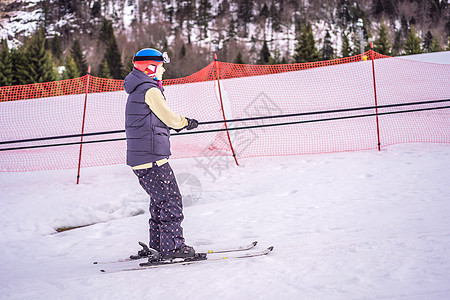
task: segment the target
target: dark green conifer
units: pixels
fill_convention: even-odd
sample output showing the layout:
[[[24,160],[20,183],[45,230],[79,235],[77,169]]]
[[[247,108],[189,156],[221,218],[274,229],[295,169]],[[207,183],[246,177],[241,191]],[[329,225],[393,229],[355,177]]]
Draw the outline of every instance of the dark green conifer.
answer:
[[[28,41],[25,51],[26,56],[28,61],[27,70],[29,78],[29,83],[37,83],[48,82],[56,80],[53,62],[52,61],[52,57],[50,52],[45,50],[45,37],[43,29],[38,29]]]
[[[105,45],[106,49],[104,54],[103,59],[107,61],[110,72],[110,76],[114,79],[123,79],[124,77],[123,65],[122,63],[121,56],[114,33],[112,25],[112,21],[104,18],[102,24],[99,37],[101,42]]]
[[[268,64],[270,60],[271,57],[270,52],[268,48],[267,42],[265,41],[264,40],[263,46],[260,52],[260,56],[258,60],[258,64]]]
[[[349,41],[348,35],[344,33],[343,33],[342,37],[342,41],[341,52],[342,57],[348,57],[350,56],[352,51]]]
[[[317,61],[321,60],[321,54],[317,49],[315,45],[315,41],[311,26],[308,22],[306,25],[303,25],[297,41],[299,42],[295,50],[294,58],[295,62],[299,62],[300,63]]]
[[[245,64],[241,51],[239,51],[235,60],[234,63],[239,64]]]
[[[334,58],[334,50],[333,45],[331,40],[331,36],[329,32],[329,30],[327,30],[324,39],[324,44],[321,52],[324,60],[330,60]]]
[[[430,48],[430,52],[438,52],[442,51],[442,48],[439,41],[437,37],[435,36],[432,41]]]
[[[421,41],[419,37],[417,35],[414,26],[411,26],[409,33],[408,33],[405,45],[405,51],[407,55],[418,54],[424,53],[423,52],[421,46]]]
[[[238,16],[238,20],[241,24],[243,29],[243,37],[247,37],[248,31],[248,24],[252,21],[253,17],[253,12],[254,2],[251,0],[240,0],[238,4],[238,10],[237,14]]]
[[[272,27],[273,31],[277,32],[281,31],[281,17],[279,11],[274,3],[272,3],[270,7],[270,18],[272,22]]]
[[[69,53],[66,58],[65,63],[65,70],[63,73],[62,78],[65,79],[69,79],[76,78],[80,77],[80,73],[76,64],[71,54]]]
[[[211,10],[212,6],[210,0],[200,0],[200,1],[197,14],[197,18],[196,20],[197,24],[200,28],[200,38],[202,39],[207,38],[207,34],[208,26],[209,23],[212,19]]]
[[[236,29],[236,22],[232,16],[231,15],[228,30],[228,39],[233,39],[235,38],[237,34]]]
[[[424,40],[423,41],[423,48],[424,52],[428,53],[431,52],[431,45],[433,41],[433,36],[431,32],[429,31],[428,31],[425,36]]]
[[[391,47],[388,36],[388,32],[387,27],[384,22],[383,20],[378,31],[378,36],[376,40],[374,42],[374,51],[380,53],[380,54],[389,55],[391,54]]]
[[[106,59],[104,58],[103,58],[99,67],[98,77],[110,79],[112,78],[111,75],[111,71],[110,71],[108,63]]]
[[[12,85],[22,85],[26,84],[33,83],[28,70],[29,61],[27,56],[23,49],[25,47],[23,47],[16,49],[12,49],[11,53],[12,63],[14,67],[13,68],[13,81]]]
[[[0,86],[9,86],[13,84],[13,77],[12,58],[7,43],[7,41],[2,39],[0,43]]]
[[[88,65],[87,64],[85,56],[83,54],[80,43],[79,39],[77,38],[74,42],[70,50],[70,53],[79,71],[81,77],[82,76],[86,74],[87,74]]]

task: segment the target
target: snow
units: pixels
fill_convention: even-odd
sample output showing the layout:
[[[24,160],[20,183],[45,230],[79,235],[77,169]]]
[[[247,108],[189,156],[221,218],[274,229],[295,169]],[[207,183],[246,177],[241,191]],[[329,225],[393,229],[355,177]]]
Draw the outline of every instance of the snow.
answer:
[[[183,225],[187,242],[199,250],[204,250],[259,241],[259,249],[274,244],[275,250],[266,257],[130,272],[103,274],[92,261],[123,258],[139,250],[137,240],[147,241],[147,197],[128,166],[118,165],[83,169],[80,186],[75,184],[76,172],[71,170],[19,173],[0,173],[0,228],[0,294],[2,299],[144,299],[172,299],[180,297],[191,299],[300,299],[448,299],[450,295],[450,203],[450,144],[403,144],[372,151],[281,157],[242,159],[239,167],[230,164],[221,170],[210,170],[215,176],[205,172],[194,159],[172,160],[171,164],[176,174],[198,178],[201,195],[194,204],[186,207]],[[188,199],[193,187],[178,178],[183,193]],[[89,225],[94,225],[58,233],[54,229],[66,226]]]
[[[399,58],[407,59],[410,60],[426,62],[433,63],[446,64],[450,64],[450,51],[441,51],[443,52],[439,52],[420,54],[404,56],[399,56]]]
[[[148,197],[139,185],[133,172],[125,164],[82,169],[80,185],[76,185],[76,170],[28,172],[0,172],[0,299],[278,299],[450,299],[450,144],[431,144],[411,143],[391,146],[377,150],[296,156],[247,158],[239,161],[240,166],[235,166],[232,158],[212,157],[218,161],[206,169],[196,158],[171,160],[185,203],[183,224],[186,241],[199,251],[247,244],[255,240],[259,241],[258,250],[271,245],[276,247],[268,256],[240,260],[227,260],[141,271],[105,274],[98,271],[106,266],[92,265],[93,261],[106,261],[124,258],[140,249],[136,241],[148,241]],[[450,52],[427,56],[427,61],[442,61]],[[83,226],[58,233],[56,229]]]

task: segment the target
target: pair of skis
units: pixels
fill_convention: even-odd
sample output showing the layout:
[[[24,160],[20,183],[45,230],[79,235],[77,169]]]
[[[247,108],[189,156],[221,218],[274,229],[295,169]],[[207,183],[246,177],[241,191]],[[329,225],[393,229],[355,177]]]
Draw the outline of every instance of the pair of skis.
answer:
[[[147,263],[145,262],[141,263],[136,267],[123,267],[107,269],[109,268],[102,269],[99,271],[106,273],[125,271],[130,271],[150,269],[170,266],[175,265],[188,265],[201,262],[219,261],[223,260],[255,257],[267,255],[275,248],[271,246],[263,250],[258,251],[246,252],[256,247],[258,242],[256,241],[248,245],[234,248],[229,248],[213,250],[209,250],[205,253],[200,253],[194,258],[179,259],[157,262],[159,263]],[[138,262],[146,259],[147,258],[135,259],[128,258],[107,262],[94,262],[94,264],[113,264],[134,261]],[[208,257],[208,254],[225,254],[231,253],[231,256],[218,256]],[[236,252],[240,254],[232,254]]]

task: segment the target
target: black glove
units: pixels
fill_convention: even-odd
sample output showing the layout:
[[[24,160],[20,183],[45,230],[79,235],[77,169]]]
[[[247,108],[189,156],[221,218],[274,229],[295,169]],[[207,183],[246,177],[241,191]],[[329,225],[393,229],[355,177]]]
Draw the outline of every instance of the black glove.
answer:
[[[188,125],[184,127],[188,130],[191,130],[197,128],[198,126],[198,121],[194,119],[192,119],[186,118],[186,119],[188,123]]]

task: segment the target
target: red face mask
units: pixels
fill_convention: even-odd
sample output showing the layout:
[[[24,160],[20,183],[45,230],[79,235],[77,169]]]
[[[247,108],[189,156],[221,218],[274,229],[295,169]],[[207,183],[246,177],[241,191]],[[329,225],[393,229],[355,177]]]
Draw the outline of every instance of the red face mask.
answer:
[[[157,68],[161,62],[151,61],[137,61],[135,62],[134,63],[134,67],[139,70],[147,74],[148,76],[153,77],[155,73]]]

